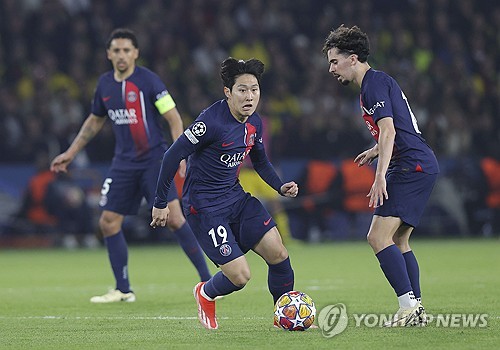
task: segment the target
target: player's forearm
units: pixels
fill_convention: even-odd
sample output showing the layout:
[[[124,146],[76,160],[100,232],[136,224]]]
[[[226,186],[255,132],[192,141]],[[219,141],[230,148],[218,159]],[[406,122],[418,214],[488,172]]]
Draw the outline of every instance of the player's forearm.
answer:
[[[254,150],[250,155],[254,169],[265,182],[271,187],[281,194],[280,189],[283,183],[279,177],[271,163],[269,161],[264,151]]]
[[[154,207],[161,209],[165,208],[167,206],[168,202],[167,196],[169,192],[178,164],[174,166],[175,162],[172,158],[172,154],[169,155],[167,150],[164,156],[157,182],[157,185],[155,194]]]
[[[73,157],[83,149],[95,136],[101,129],[106,119],[102,118],[92,115],[90,115],[85,121],[81,128],[79,132],[66,152]]]
[[[395,137],[395,133],[391,130],[385,130],[381,132],[378,141],[378,161],[376,171],[376,176],[380,176],[385,177],[389,166],[392,155],[394,144]]]
[[[274,169],[274,167],[269,163],[268,162],[268,166],[260,168],[255,168],[256,171],[263,180],[271,187],[281,194],[281,193],[280,189],[283,183]]]
[[[168,202],[167,197],[169,191],[181,160],[186,158],[192,151],[189,150],[186,145],[191,143],[184,138],[180,138],[165,152],[157,182],[154,204],[154,207],[161,209],[165,208]]]
[[[183,124],[181,117],[176,108],[175,108],[165,113],[164,117],[167,121],[168,122],[171,135],[173,141],[177,140],[183,132],[184,131]]]
[[[183,124],[180,120],[170,124],[170,128],[171,132],[172,140],[177,140],[183,132]]]

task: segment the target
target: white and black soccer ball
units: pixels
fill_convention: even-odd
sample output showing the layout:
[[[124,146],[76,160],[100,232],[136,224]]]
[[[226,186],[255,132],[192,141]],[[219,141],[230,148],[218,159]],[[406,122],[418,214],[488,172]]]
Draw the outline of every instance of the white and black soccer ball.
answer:
[[[309,328],[314,322],[316,314],[316,307],[311,297],[304,293],[299,291],[291,291],[283,294],[277,301],[274,308],[274,323],[282,329],[292,331],[303,331]]]

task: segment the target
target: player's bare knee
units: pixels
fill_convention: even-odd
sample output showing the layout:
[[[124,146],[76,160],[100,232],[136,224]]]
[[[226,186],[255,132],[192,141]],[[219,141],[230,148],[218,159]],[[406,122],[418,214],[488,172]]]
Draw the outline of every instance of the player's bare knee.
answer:
[[[409,250],[410,250],[408,239],[405,238],[397,235],[398,234],[395,234],[392,239],[392,240],[401,252],[405,252]]]
[[[396,243],[395,241],[395,243],[399,250],[403,253],[411,250],[411,249],[407,241],[399,241]]]
[[[99,227],[104,237],[107,237],[114,234],[119,232],[120,228],[116,223],[115,221],[110,219],[105,216],[101,216],[99,220]]]
[[[367,240],[369,244],[375,253],[377,253],[392,244],[392,241],[388,241],[385,237],[380,237],[376,235],[372,234],[369,233],[367,236]]]
[[[242,288],[247,284],[251,277],[251,275],[250,270],[241,270],[230,278],[231,282],[236,286]]]
[[[377,244],[377,239],[374,235],[369,232],[366,237],[368,243],[373,249]]]
[[[268,254],[265,259],[268,264],[273,265],[278,264],[287,259],[289,255],[288,256],[288,252],[284,246],[280,249],[277,249]]]

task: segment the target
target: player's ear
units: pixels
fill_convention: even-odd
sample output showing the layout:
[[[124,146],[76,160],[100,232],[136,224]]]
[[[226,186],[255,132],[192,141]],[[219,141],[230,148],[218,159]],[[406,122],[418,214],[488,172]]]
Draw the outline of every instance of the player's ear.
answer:
[[[358,56],[356,54],[352,54],[350,55],[351,65],[357,64],[355,63],[358,62]]]
[[[231,92],[229,88],[228,87],[224,87],[224,93],[226,97],[226,98],[230,98],[231,94]]]

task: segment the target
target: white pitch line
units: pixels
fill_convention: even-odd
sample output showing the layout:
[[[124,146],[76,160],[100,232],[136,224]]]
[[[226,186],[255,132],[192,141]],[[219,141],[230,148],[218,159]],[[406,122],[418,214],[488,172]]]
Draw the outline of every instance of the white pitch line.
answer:
[[[49,315],[44,316],[0,316],[0,319],[36,319],[57,320],[61,319],[70,320],[194,320],[198,317],[190,316],[128,316],[130,317],[113,316],[109,317],[105,316],[71,316]]]
[[[63,319],[68,320],[195,320],[198,318],[194,316],[127,316],[129,317],[121,316],[72,316],[50,315],[46,315],[44,316],[0,316],[0,319],[34,319],[57,320]],[[269,319],[266,317],[244,317],[237,319],[252,320],[262,320]],[[500,316],[493,315],[489,315],[488,318],[491,319],[500,319]],[[218,317],[218,319],[228,320],[232,317]],[[350,316],[347,318],[351,319],[354,317]]]
[[[70,320],[195,320],[198,318],[194,316],[131,316],[127,317],[123,316],[110,316],[112,317],[104,316],[71,316],[49,315],[44,316],[0,316],[0,319],[43,319],[50,320],[54,319],[57,320],[61,319]],[[252,320],[261,320],[268,319],[265,317],[245,317],[241,319]],[[231,317],[218,317],[218,319],[228,320]]]

